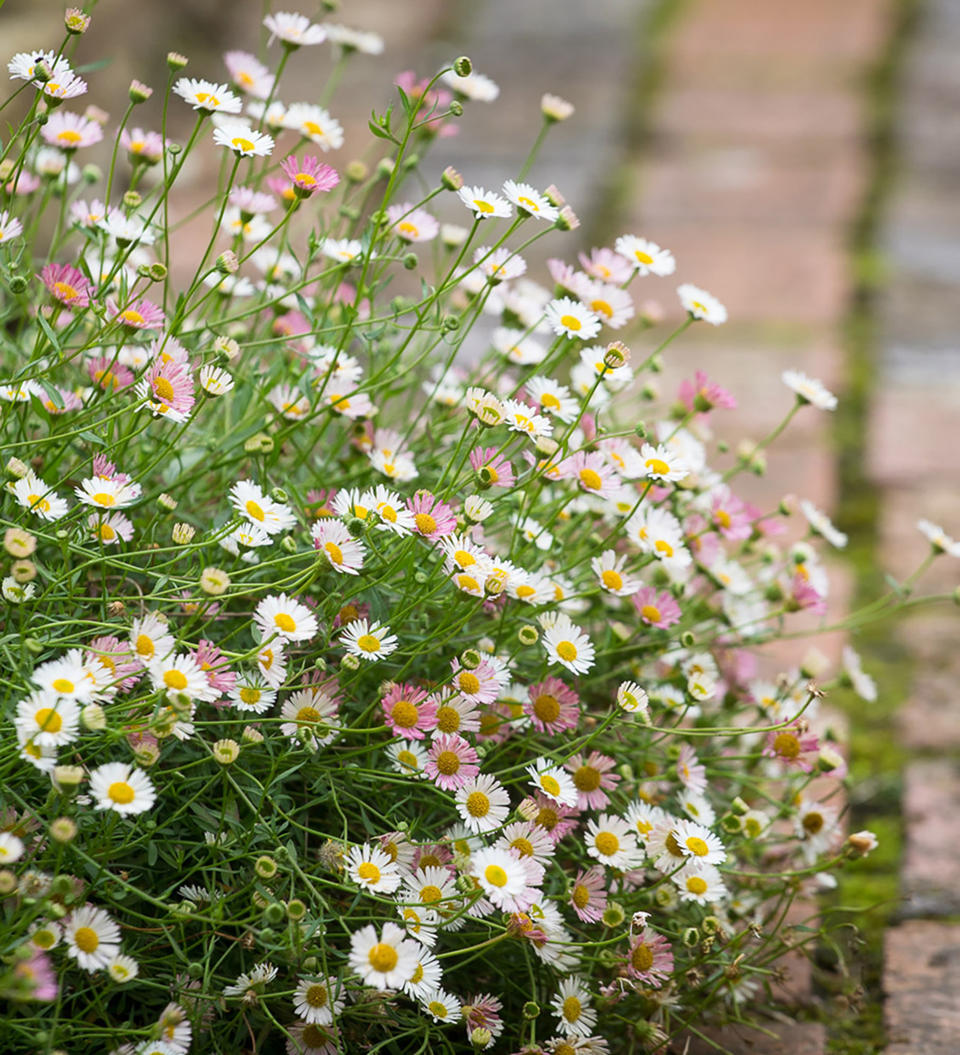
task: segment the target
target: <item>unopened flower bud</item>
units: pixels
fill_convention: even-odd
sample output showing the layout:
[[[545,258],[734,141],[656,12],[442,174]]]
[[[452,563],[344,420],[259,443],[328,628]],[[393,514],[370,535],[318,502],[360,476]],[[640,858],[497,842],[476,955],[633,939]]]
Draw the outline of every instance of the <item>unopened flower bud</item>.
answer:
[[[820,679],[829,669],[831,665],[830,659],[819,649],[812,647],[806,652],[801,661],[800,671],[805,679]]]
[[[89,703],[82,708],[81,717],[82,723],[87,730],[92,731],[102,731],[106,729],[107,725],[106,715],[103,707],[97,703]]]
[[[18,881],[15,873],[8,869],[0,869],[0,896],[7,896],[13,893],[17,890]]]
[[[357,183],[362,182],[367,176],[369,172],[369,168],[363,161],[357,160],[353,160],[347,164],[344,170],[344,176],[348,182]]]
[[[50,836],[55,842],[62,843],[68,843],[74,839],[77,833],[77,825],[70,817],[59,817],[51,822],[48,829]]]
[[[498,577],[491,575],[486,578],[484,582],[484,593],[488,596],[498,596],[503,592],[504,586],[504,582]]]
[[[551,437],[545,436],[538,436],[535,442],[535,447],[538,452],[549,458],[556,454],[559,449],[559,443]]]
[[[303,901],[299,899],[292,899],[286,903],[286,913],[289,919],[296,921],[303,919],[307,913],[307,907]]]
[[[192,541],[196,534],[196,530],[192,525],[182,522],[174,523],[171,533],[172,541],[179,545],[187,545]]]
[[[259,730],[252,726],[245,726],[241,735],[243,740],[248,743],[255,744],[262,743],[264,740],[264,736]]]
[[[522,644],[526,646],[531,646],[537,643],[539,639],[539,631],[533,624],[523,624],[518,631],[518,637]]]
[[[225,357],[228,361],[232,361],[238,357],[240,353],[240,347],[237,341],[230,337],[222,336],[218,336],[214,342],[214,350]]]
[[[377,166],[377,176],[382,179],[391,177],[395,167],[391,158],[381,158]]]
[[[556,224],[556,227],[561,230],[568,231],[573,231],[580,227],[580,221],[576,214],[570,206],[566,205],[561,208]]]
[[[541,111],[545,119],[550,122],[559,122],[568,119],[574,112],[573,104],[558,96],[546,92],[541,99]]]
[[[554,184],[550,184],[544,192],[545,196],[550,203],[559,209],[567,204],[565,196]]]
[[[464,499],[463,508],[468,519],[474,523],[480,523],[487,519],[493,512],[493,505],[488,501],[476,495],[471,495]]]
[[[155,282],[159,282],[166,279],[168,271],[165,265],[158,261],[156,261],[147,266],[147,272],[150,279]]]
[[[462,103],[458,99],[453,99],[449,104],[448,110],[451,116],[458,117],[462,116],[464,111]]]
[[[16,478],[24,478],[30,471],[29,466],[19,458],[11,457],[8,461],[5,466],[7,473]]]
[[[122,199],[125,207],[131,210],[139,208],[143,200],[141,194],[134,190],[127,190],[124,194]]]
[[[82,782],[84,778],[84,771],[81,766],[71,765],[59,765],[54,767],[52,775],[53,782],[58,789],[62,791],[71,790],[79,786]]]
[[[463,78],[469,76],[473,69],[471,59],[466,56],[459,56],[454,62],[453,69],[457,76]]]
[[[232,250],[226,250],[217,257],[216,264],[217,271],[225,275],[230,275],[236,273],[239,269],[240,264],[237,254]]]
[[[347,653],[349,654],[344,655],[340,662],[341,667],[349,671],[356,671],[360,665],[360,661],[357,656]]]
[[[441,182],[444,188],[451,191],[458,191],[463,187],[464,183],[463,177],[457,170],[448,165],[443,171],[441,177]]]
[[[231,582],[229,575],[224,571],[215,567],[207,567],[202,571],[199,581],[200,590],[211,596],[221,596],[227,591]]]
[[[469,1040],[472,1046],[478,1051],[483,1050],[490,1046],[494,1038],[490,1030],[484,1027],[477,1027],[470,1032],[469,1036]]]
[[[173,511],[177,508],[178,504],[176,499],[166,493],[161,493],[158,497],[157,502],[162,508],[168,511]]]
[[[85,33],[89,26],[91,21],[91,16],[87,14],[79,8],[73,7],[67,9],[64,14],[64,24],[66,31],[72,35],[81,35]]]
[[[630,350],[623,342],[615,341],[607,346],[603,359],[603,363],[608,369],[613,370],[617,369],[625,365],[630,360]]]
[[[412,270],[416,269],[419,263],[419,259],[415,253],[409,252],[404,255],[402,259],[402,266],[407,270]]]
[[[129,87],[129,97],[132,103],[137,104],[145,102],[150,98],[153,93],[153,89],[138,80],[133,79]]]
[[[875,834],[868,830],[862,830],[848,836],[847,843],[851,850],[860,856],[866,856],[879,845],[878,840]]]
[[[11,575],[18,584],[24,584],[30,582],[36,578],[37,572],[36,565],[30,560],[26,559],[22,559],[13,562],[10,569]]]
[[[477,649],[467,649],[460,655],[460,661],[463,668],[467,670],[473,670],[478,668],[484,659]]]
[[[602,921],[605,927],[610,928],[616,928],[622,926],[626,918],[626,914],[622,906],[618,902],[610,901],[604,910],[602,916]]]
[[[188,64],[188,58],[178,52],[172,51],[167,53],[166,61],[169,68],[174,71],[182,69]]]

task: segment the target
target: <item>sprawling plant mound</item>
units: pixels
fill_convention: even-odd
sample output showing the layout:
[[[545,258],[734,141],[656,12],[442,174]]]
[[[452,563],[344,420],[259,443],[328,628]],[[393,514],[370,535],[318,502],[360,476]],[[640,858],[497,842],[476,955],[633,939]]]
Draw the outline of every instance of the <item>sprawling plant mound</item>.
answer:
[[[378,38],[282,13],[267,17],[273,69],[243,51],[225,55],[229,84],[189,78],[175,53],[163,92],[134,83],[119,123],[86,102],[87,85],[71,67],[86,17],[70,12],[63,47],[12,57],[11,133],[2,146],[0,248],[4,687],[0,844],[5,1052],[387,1052],[655,1050],[708,1016],[758,1011],[774,997],[783,951],[810,944],[817,929],[792,907],[833,863],[870,850],[872,836],[841,834],[843,760],[816,722],[821,683],[851,682],[868,699],[875,690],[850,651],[843,670],[763,668],[757,650],[826,606],[827,581],[818,548],[845,538],[809,503],[758,510],[736,492],[741,473],[762,472],[766,439],[732,453],[712,439],[711,419],[734,408],[734,397],[700,372],[663,400],[655,383],[665,346],[690,326],[724,322],[723,305],[691,284],[678,287],[685,322],[665,339],[651,337],[672,253],[631,234],[572,263],[550,260],[551,289],[526,276],[525,249],[548,235],[559,247],[578,219],[557,191],[510,179],[491,192],[446,169],[433,186],[424,160],[472,102],[494,101],[498,89],[461,60],[425,82],[402,73],[394,106],[371,120],[365,162],[336,162],[344,130],[323,105],[281,102],[282,70],[326,38],[335,45],[328,89],[349,56],[382,48]],[[183,236],[178,182],[187,165],[220,174],[201,239]],[[816,380],[785,374],[784,417],[832,410],[836,400]],[[543,129],[571,115],[569,103],[546,96]],[[194,130],[173,143],[167,125],[194,109]],[[930,526],[931,554],[954,545]]]

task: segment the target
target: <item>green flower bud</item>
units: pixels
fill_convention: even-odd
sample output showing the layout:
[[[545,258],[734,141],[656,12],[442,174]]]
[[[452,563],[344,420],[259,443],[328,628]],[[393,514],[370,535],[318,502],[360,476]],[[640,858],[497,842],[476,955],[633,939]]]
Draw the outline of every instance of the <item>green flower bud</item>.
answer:
[[[453,69],[457,76],[462,78],[469,76],[473,69],[471,59],[466,56],[460,56],[455,61],[453,65]]]

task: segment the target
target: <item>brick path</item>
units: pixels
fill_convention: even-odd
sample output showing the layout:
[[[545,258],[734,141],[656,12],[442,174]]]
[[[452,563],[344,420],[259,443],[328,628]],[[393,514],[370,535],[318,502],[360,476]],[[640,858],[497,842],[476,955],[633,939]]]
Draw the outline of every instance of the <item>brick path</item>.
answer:
[[[911,557],[917,553],[915,520],[923,515],[960,535],[960,462],[957,451],[960,392],[960,76],[960,8],[951,0],[927,0],[907,58],[897,118],[901,164],[899,178],[888,212],[882,239],[892,273],[882,304],[882,354],[869,443],[870,476],[882,496],[881,549],[885,564],[900,578],[911,572]],[[904,773],[903,812],[906,840],[901,879],[902,922],[887,933],[884,981],[888,1055],[953,1055],[960,1050],[960,892],[960,707],[957,609],[942,605],[905,621],[900,637],[915,664],[910,694],[899,716],[900,735],[913,756]],[[922,580],[919,592],[949,592],[960,582],[960,565],[942,556]]]

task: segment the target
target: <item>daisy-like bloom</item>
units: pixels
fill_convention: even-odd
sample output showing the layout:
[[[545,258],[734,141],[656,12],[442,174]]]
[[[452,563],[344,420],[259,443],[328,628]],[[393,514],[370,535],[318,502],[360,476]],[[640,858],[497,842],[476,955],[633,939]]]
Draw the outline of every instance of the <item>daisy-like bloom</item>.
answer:
[[[284,721],[279,728],[283,734],[299,740],[307,747],[313,750],[332,742],[340,732],[337,718],[338,704],[324,692],[316,686],[299,690],[284,702],[281,709],[281,717]]]
[[[417,243],[429,241],[436,237],[439,232],[439,223],[426,209],[415,207],[412,203],[406,202],[392,205],[387,210],[387,217],[390,227],[400,240],[410,243]]]
[[[107,212],[106,207],[102,201],[95,199],[90,202],[79,200],[72,203],[70,207],[70,213],[75,223],[86,228],[96,228],[106,218]]]
[[[85,703],[90,702],[99,688],[96,679],[96,674],[85,664],[81,649],[70,649],[62,657],[45,662],[34,669],[31,680],[49,695],[56,696]]]
[[[646,443],[640,448],[646,477],[661,482],[682,480],[690,473],[691,467],[680,453],[663,445],[653,445]]]
[[[668,511],[658,507],[642,508],[627,523],[627,530],[631,538],[638,542],[644,551],[652,554],[670,570],[681,570],[692,563],[691,555],[684,545],[684,536],[678,520]]]
[[[377,661],[393,653],[398,645],[398,640],[388,627],[378,622],[369,623],[365,617],[351,622],[341,630],[339,640],[348,653],[366,661]]]
[[[626,967],[629,976],[654,988],[659,988],[672,972],[674,967],[674,960],[671,947],[666,938],[651,930],[645,928],[632,939],[627,956]]]
[[[440,914],[434,910],[408,905],[398,905],[398,915],[403,921],[404,926],[408,933],[425,947],[431,947],[436,944],[438,930],[441,920]]]
[[[370,891],[386,894],[394,892],[401,884],[402,878],[397,865],[385,851],[365,843],[361,846],[352,846],[349,852],[346,863],[347,873],[353,882]]]
[[[459,95],[472,101],[493,102],[498,98],[500,89],[498,85],[489,77],[481,73],[472,72],[463,77],[454,70],[448,70],[441,76],[441,80],[450,87]]]
[[[254,993],[271,982],[277,977],[278,969],[268,961],[255,965],[251,971],[242,973],[238,975],[235,982],[224,987],[223,993],[227,996],[246,996],[251,989]]]
[[[321,244],[321,250],[325,255],[334,260],[345,263],[352,263],[363,255],[363,246],[359,240],[325,238]]]
[[[690,412],[706,413],[714,408],[733,409],[737,406],[735,397],[725,389],[710,380],[705,372],[697,370],[693,382],[686,378],[682,381],[679,389],[678,398]]]
[[[342,125],[323,107],[306,103],[293,103],[283,116],[283,127],[297,132],[326,152],[332,149],[338,149],[343,145],[344,137]]]
[[[608,791],[613,791],[621,778],[613,771],[616,764],[615,759],[592,750],[585,759],[580,753],[573,756],[565,763],[565,767],[572,775],[574,784],[579,794],[577,806],[582,810],[605,808],[609,801]]]
[[[272,687],[276,688],[283,684],[286,676],[286,660],[282,640],[278,639],[267,643],[260,648],[257,654],[257,663],[258,669],[266,682]]]
[[[808,500],[800,500],[800,507],[801,511],[808,522],[812,531],[825,539],[836,548],[841,549],[847,545],[847,535],[841,532],[834,526],[829,517]]]
[[[144,330],[162,329],[166,321],[166,317],[161,309],[146,298],[131,302],[122,308],[113,300],[107,300],[107,310],[109,316],[128,328]]]
[[[456,791],[455,798],[456,807],[466,826],[475,834],[485,834],[500,828],[504,823],[509,812],[509,795],[497,779],[489,774],[481,774],[467,782]]]
[[[436,703],[428,697],[426,691],[410,684],[393,684],[381,701],[385,720],[392,735],[420,740],[424,738],[426,732],[436,727]]]
[[[851,646],[844,646],[842,657],[843,674],[859,697],[869,702],[875,702],[878,694],[875,680],[863,670],[860,656]]]
[[[677,822],[672,833],[675,842],[684,855],[707,864],[718,864],[726,860],[726,852],[720,839],[704,826],[691,820],[682,819]]]
[[[114,920],[104,911],[88,904],[73,911],[62,923],[68,956],[75,960],[82,969],[92,972],[107,967],[111,960],[120,953],[120,929]]]
[[[338,992],[337,980],[326,977],[300,978],[293,996],[294,1011],[306,1023],[316,1025],[329,1025],[341,1011],[344,1005],[343,995]]]
[[[90,792],[95,801],[95,808],[99,810],[111,809],[118,813],[130,815],[141,813],[151,809],[156,799],[156,792],[151,781],[143,771],[125,763],[118,762],[102,765],[90,773]]]
[[[536,375],[525,380],[524,387],[527,398],[544,411],[567,423],[572,422],[578,413],[579,405],[577,401],[571,394],[569,387],[561,384],[553,379]]]
[[[788,370],[782,373],[782,382],[795,393],[798,403],[802,405],[811,405],[818,409],[829,411],[835,410],[837,403],[837,397],[833,394],[818,380],[810,377],[799,371]]]
[[[632,262],[628,262],[622,255],[609,248],[593,248],[588,256],[583,253],[578,254],[581,266],[586,274],[593,278],[608,284],[622,285],[629,281],[633,273]]]
[[[61,519],[68,511],[68,503],[31,471],[15,481],[12,490],[13,495],[19,504],[43,520],[54,521]]]
[[[590,1005],[591,997],[582,979],[576,976],[572,976],[561,981],[558,991],[551,1000],[551,1007],[565,1034],[577,1037],[587,1037],[592,1033],[597,1021],[597,1013]]]
[[[149,613],[134,620],[130,632],[129,640],[135,658],[145,665],[156,658],[162,658],[174,650],[175,642],[166,622],[158,613]]]
[[[625,554],[618,556],[614,550],[605,550],[600,556],[592,559],[591,568],[598,579],[603,590],[615,596],[628,596],[636,591],[640,585],[639,581],[625,574],[625,565],[629,556]]]
[[[532,785],[540,792],[551,800],[561,806],[576,807],[579,796],[572,778],[563,768],[552,763],[548,759],[538,758],[536,762],[526,767],[526,771],[530,776]]]
[[[468,741],[455,734],[441,734],[433,739],[424,773],[443,790],[454,791],[464,786],[479,773],[478,758],[476,751]]]
[[[71,310],[87,307],[92,289],[90,282],[82,272],[70,265],[58,264],[48,264],[42,269],[40,277],[53,297]]]
[[[49,105],[57,105],[63,101],[79,97],[87,92],[88,88],[87,83],[74,73],[70,72],[60,77],[48,80],[39,86]]]
[[[231,91],[226,84],[218,84],[205,80],[183,77],[178,80],[172,90],[196,110],[206,113],[214,113],[239,114],[242,109],[242,99]]]
[[[406,937],[405,933],[396,923],[384,923],[380,936],[371,924],[351,935],[350,969],[360,975],[363,984],[379,989],[396,990],[413,978],[416,967],[424,953],[418,943]]]
[[[804,772],[811,772],[816,764],[819,747],[819,740],[816,734],[807,731],[804,722],[800,720],[784,729],[769,731],[763,753],[767,757],[776,759],[788,767],[794,767]]]
[[[19,757],[28,762],[41,772],[52,773],[57,763],[58,748],[50,746],[44,747],[37,744],[30,737],[24,735],[17,727],[18,753]]]
[[[234,688],[228,692],[231,703],[241,711],[252,712],[258,714],[265,713],[276,702],[277,694],[275,690],[267,686],[266,682],[259,673],[245,674],[237,677]]]
[[[369,31],[359,30],[339,24],[324,22],[323,27],[331,44],[337,46],[344,52],[356,51],[369,55],[379,55],[383,53],[385,45],[383,38],[379,34]]]
[[[669,592],[665,591],[658,592],[655,587],[647,586],[636,591],[631,598],[633,604],[640,618],[645,624],[661,629],[665,629],[680,621],[681,615],[680,606]]]
[[[251,54],[237,49],[223,54],[224,62],[235,86],[256,99],[267,99],[274,85],[274,77],[269,69]]]
[[[479,476],[481,484],[487,487],[511,487],[515,482],[515,478],[512,463],[502,455],[498,447],[477,447],[471,451],[469,457],[470,465]]]
[[[296,193],[301,197],[309,197],[316,193],[329,192],[339,184],[340,178],[336,170],[331,166],[310,155],[306,155],[300,160],[294,155],[288,155],[281,164],[281,170],[291,182]]]
[[[35,744],[42,747],[65,745],[75,740],[79,732],[80,709],[74,699],[60,696],[48,690],[32,691],[28,697],[17,704],[15,720],[18,732]]]
[[[439,985],[442,980],[442,969],[439,960],[426,948],[419,946],[418,959],[414,967],[410,980],[404,983],[403,990],[409,996],[417,998]]]
[[[245,121],[237,121],[223,124],[214,128],[213,139],[215,144],[226,147],[241,157],[261,157],[268,156],[272,153],[274,146],[274,140],[272,136],[255,130]]]
[[[211,702],[219,696],[219,692],[211,688],[205,673],[195,658],[188,654],[180,655],[173,652],[165,656],[152,659],[147,665],[148,670],[154,689],[164,693],[175,703],[177,696],[184,696],[193,701]]]
[[[65,151],[71,151],[96,144],[103,139],[103,129],[99,123],[75,113],[58,111],[50,115],[41,132],[43,139],[48,143]]]
[[[230,489],[230,501],[236,511],[255,526],[260,528],[271,536],[282,533],[296,525],[296,518],[289,506],[269,498],[258,485],[246,480],[240,480]]]
[[[459,659],[453,659],[451,663],[453,674],[451,681],[451,688],[469,701],[479,704],[491,704],[497,699],[504,685],[501,675],[503,669],[498,667],[489,659],[484,659],[477,667],[470,669],[462,669]]]
[[[797,835],[802,841],[801,845],[805,858],[811,863],[832,848],[840,833],[838,810],[826,802],[813,802],[802,796],[797,804],[797,812],[794,818],[794,827]]]
[[[554,223],[559,216],[559,210],[549,202],[547,198],[529,184],[512,180],[506,180],[503,185],[503,192],[507,199],[515,205],[519,211],[549,223]]]
[[[7,66],[11,79],[18,79],[26,81],[32,81],[39,86],[42,82],[36,80],[37,68],[41,63],[50,71],[51,79],[58,80],[72,73],[70,63],[66,57],[57,55],[56,51],[38,49],[33,51],[17,53],[8,61]]]
[[[318,623],[316,617],[308,607],[283,593],[278,596],[268,596],[259,602],[254,612],[253,619],[264,638],[278,636],[284,640],[292,642],[308,641],[318,633]]]
[[[682,901],[706,905],[724,900],[728,895],[720,873],[714,865],[691,860],[671,877]]]
[[[475,267],[493,284],[515,279],[526,273],[526,262],[512,250],[505,246],[492,249],[488,246],[478,246],[474,253],[473,259]]]
[[[234,383],[232,376],[224,369],[210,365],[202,366],[198,373],[198,379],[201,387],[207,395],[215,397],[225,394],[233,389]]]
[[[263,24],[271,33],[271,43],[274,38],[279,39],[285,47],[294,48],[321,44],[327,37],[326,31],[322,25],[311,23],[307,17],[299,13],[277,12],[264,17]]]
[[[328,518],[314,522],[311,530],[314,546],[336,571],[351,575],[358,575],[364,563],[365,549],[362,543],[352,537],[345,524],[339,520]]]
[[[510,203],[504,198],[494,192],[489,192],[479,186],[463,186],[457,192],[458,196],[463,204],[474,213],[476,219],[508,218],[512,216],[512,209]]]
[[[514,399],[507,399],[502,405],[503,423],[512,431],[524,433],[534,439],[551,436],[553,430],[553,424],[545,417],[536,412],[534,408],[522,401]]]
[[[617,286],[590,280],[578,274],[575,284],[575,291],[581,302],[601,320],[603,324],[612,329],[620,329],[633,318],[635,311],[632,299],[626,291]],[[615,372],[607,370],[605,374],[605,380],[612,380]],[[628,368],[620,368],[628,375],[623,380],[629,380],[632,375]]]
[[[528,699],[523,706],[523,711],[537,730],[553,735],[576,727],[580,716],[578,695],[558,678],[550,676],[543,681],[530,686],[528,690]]]
[[[621,683],[618,687],[616,695],[617,705],[623,710],[629,713],[638,713],[645,719],[648,715],[648,696],[645,690],[635,682],[626,681]]]
[[[587,854],[609,867],[625,870],[635,866],[639,856],[635,833],[627,821],[616,815],[603,813],[588,822],[585,838]]]
[[[542,641],[549,663],[559,663],[576,674],[586,674],[594,665],[595,649],[588,636],[564,614],[560,613],[545,622],[540,618],[543,628]]]
[[[0,863],[5,865],[17,861],[22,856],[24,849],[24,843],[20,838],[11,832],[7,831],[0,831]]]
[[[75,488],[75,494],[82,503],[101,509],[122,508],[129,506],[138,500],[141,494],[141,488],[139,484],[126,479],[97,475],[81,481],[81,485]]]
[[[703,320],[715,326],[720,325],[727,321],[727,310],[722,303],[706,291],[689,283],[684,283],[677,288],[677,294],[684,309],[693,319]]]
[[[683,744],[680,749],[676,766],[676,771],[678,778],[687,789],[699,794],[705,792],[707,785],[706,769],[699,761],[695,751],[689,744]]]
[[[549,302],[544,311],[546,321],[555,334],[581,340],[591,340],[600,333],[601,322],[598,316],[579,302],[569,297],[563,297]]]
[[[97,222],[96,226],[105,231],[117,244],[122,249],[137,243],[148,246],[155,241],[155,233],[144,220],[135,215],[127,216],[121,209],[107,208],[106,216]]]
[[[195,402],[192,373],[188,364],[175,359],[165,360],[158,356],[149,366],[137,385],[137,393],[152,414],[177,423],[182,423],[188,420],[190,412]]]
[[[547,350],[541,342],[528,335],[522,330],[505,327],[499,327],[493,332],[492,343],[495,349],[512,363],[523,366],[540,364],[545,358]],[[489,274],[490,272],[485,263],[482,268]]]
[[[476,851],[470,858],[470,874],[474,876],[485,894],[494,905],[504,911],[526,911],[533,898],[527,894],[530,876],[529,864],[510,851],[499,847],[489,847]]]
[[[406,776],[414,776],[418,778],[425,778],[425,770],[428,759],[426,751],[421,742],[416,740],[395,742],[387,745],[387,753],[395,770]]]
[[[570,889],[570,903],[581,922],[592,923],[599,921],[607,904],[607,895],[604,868],[597,864],[586,871],[579,870]]]
[[[414,531],[429,541],[437,541],[441,536],[452,534],[456,528],[456,515],[452,507],[428,491],[423,490],[416,492],[413,498],[407,500],[407,506],[414,519]]]
[[[926,519],[919,519],[916,524],[917,528],[929,542],[935,553],[944,553],[954,557],[960,557],[960,543],[951,538],[942,528]]]
[[[290,1026],[290,1035],[286,1043],[285,1048],[287,1055],[337,1055],[341,1051],[339,1035],[335,1026],[331,1025],[322,1026],[314,1023],[298,1022]]]
[[[6,210],[0,210],[0,244],[10,241],[21,235],[23,230],[21,221],[12,215]]]
[[[628,261],[637,274],[645,276],[651,273],[661,277],[673,274],[676,268],[676,262],[671,252],[662,248],[655,243],[632,235],[622,235],[616,240],[615,251]]]
[[[460,1002],[441,988],[437,987],[423,993],[419,998],[422,1006],[435,1022],[446,1023],[454,1023],[459,1021],[462,1016]]]
[[[113,958],[107,966],[107,971],[112,980],[120,984],[124,984],[136,978],[139,973],[139,966],[136,960],[129,956],[121,954]]]

